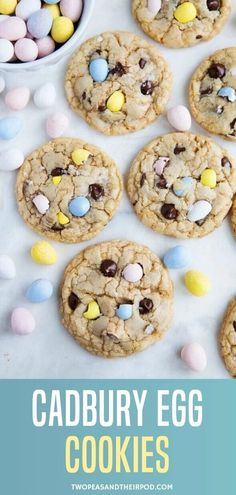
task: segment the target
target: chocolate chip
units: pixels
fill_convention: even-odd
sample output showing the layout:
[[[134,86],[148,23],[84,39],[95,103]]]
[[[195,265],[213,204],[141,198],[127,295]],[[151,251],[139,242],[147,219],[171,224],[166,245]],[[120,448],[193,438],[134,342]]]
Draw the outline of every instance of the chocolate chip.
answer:
[[[55,224],[51,227],[51,231],[52,230],[56,232],[59,232],[63,230],[64,230],[65,227],[63,225],[59,225]]]
[[[98,111],[101,112],[101,113],[106,111],[106,107],[107,108],[105,104],[104,105],[100,105],[98,108]]]
[[[226,70],[225,66],[221,64],[217,63],[213,63],[208,70],[208,73],[211,78],[215,79],[219,78],[223,78],[225,76]]]
[[[153,307],[153,301],[151,299],[145,298],[144,299],[140,301],[139,306],[139,311],[141,315],[146,314],[152,311]]]
[[[143,173],[140,180],[140,187],[144,187],[143,186],[146,180],[146,173]]]
[[[77,295],[73,292],[72,291],[68,299],[68,303],[71,310],[72,309],[74,312],[75,310],[78,306],[81,301],[80,300]]]
[[[145,69],[144,68],[147,62],[145,59],[141,58],[139,61],[139,65],[141,69]]]
[[[107,259],[105,260],[103,260],[100,266],[100,270],[105,277],[115,277],[117,270],[117,265],[113,260]]]
[[[187,150],[186,149],[185,147],[182,147],[178,145],[177,144],[174,150],[174,154],[177,155],[178,155],[183,152]]]
[[[224,166],[229,165],[231,169],[232,165],[231,163],[230,163],[228,158],[227,157],[223,157],[221,161],[221,163],[222,167],[226,167]]]
[[[165,218],[169,220],[177,219],[179,213],[177,209],[176,209],[174,204],[163,204],[162,208],[161,209],[161,213],[163,216]]]
[[[233,327],[236,332],[236,321],[233,321]]]
[[[143,83],[142,84],[140,88],[142,94],[145,95],[152,95],[154,89],[153,84],[152,82],[147,80]]]
[[[202,35],[198,35],[197,34],[196,39],[202,39]]]
[[[213,93],[213,88],[209,87],[208,88],[200,90],[201,97],[202,96],[209,95]]]
[[[236,117],[230,124],[231,129],[234,129],[235,127],[236,121]]]
[[[116,74],[117,76],[121,77],[125,74],[127,73],[127,68],[123,66],[120,62],[117,62],[116,66],[112,69],[110,69],[109,74],[114,75]]]
[[[159,183],[158,181],[157,184],[156,184],[158,188],[162,189],[166,189],[167,187],[167,182],[163,175],[161,176],[160,177]]]
[[[96,184],[91,184],[89,187],[89,192],[92,198],[96,201],[99,199],[104,196],[104,189],[101,185],[94,183]]]
[[[210,11],[212,11],[219,10],[221,5],[220,4],[220,0],[207,0],[207,6]]]
[[[66,174],[66,170],[58,167],[54,169],[53,169],[51,173],[52,177],[56,177],[60,176],[64,174]]]
[[[86,92],[84,91],[82,95],[82,99],[85,100],[86,98]]]
[[[204,219],[202,219],[195,222],[200,228],[205,222],[206,218]]]
[[[115,344],[119,344],[120,342],[119,338],[117,336],[110,332],[108,332],[106,333],[107,337],[109,337]]]

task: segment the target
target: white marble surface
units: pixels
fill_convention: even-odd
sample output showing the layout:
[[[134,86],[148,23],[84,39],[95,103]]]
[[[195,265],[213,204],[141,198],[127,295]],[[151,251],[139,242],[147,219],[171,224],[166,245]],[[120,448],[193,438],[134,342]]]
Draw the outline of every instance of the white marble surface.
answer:
[[[55,245],[59,255],[59,263],[52,267],[39,267],[29,257],[30,246],[39,238],[23,222],[17,212],[14,194],[15,173],[1,173],[1,187],[4,205],[0,212],[1,226],[0,253],[8,253],[14,258],[17,268],[17,278],[12,281],[0,281],[0,377],[13,378],[227,378],[227,374],[219,356],[217,340],[220,325],[227,303],[235,295],[236,263],[235,245],[227,219],[222,227],[211,235],[199,240],[185,241],[193,253],[193,268],[202,270],[210,276],[213,286],[212,292],[206,298],[195,298],[188,294],[183,284],[183,272],[172,272],[175,289],[175,317],[172,327],[162,342],[137,355],[124,359],[106,360],[92,356],[79,347],[63,328],[59,320],[57,306],[57,292],[60,278],[67,262],[81,249],[87,245]],[[59,64],[44,71],[30,74],[26,73],[5,75],[8,88],[24,83],[28,83],[33,90],[45,81],[53,81],[57,88],[56,108],[66,111],[70,119],[70,127],[66,135],[79,137],[102,147],[115,158],[123,174],[127,173],[130,163],[140,148],[157,135],[171,130],[164,116],[143,131],[123,137],[106,137],[91,129],[68,108],[63,92],[63,77],[66,63],[65,59]],[[217,49],[235,44],[236,22],[236,5],[234,5],[231,17],[221,34],[211,41],[186,50],[170,50],[159,47],[170,63],[175,77],[173,94],[169,106],[180,103],[187,104],[187,87],[189,78],[199,62]],[[156,234],[141,224],[135,216],[125,194],[124,195],[118,213],[102,234],[97,237],[96,241],[127,238],[147,245],[160,256],[170,247],[176,245],[176,240]],[[131,17],[129,0],[95,0],[96,8],[86,34],[86,38],[106,30],[128,30],[144,36]],[[45,118],[51,111],[39,111],[31,104],[23,114],[24,129],[13,143],[1,143],[1,148],[17,144],[27,153],[46,141]],[[188,370],[178,357],[182,344],[197,340],[205,347],[208,357],[208,367],[204,373],[196,374]],[[12,307],[24,305],[32,310],[37,322],[36,330],[30,337],[14,337],[9,329],[9,318]],[[54,298],[42,305],[29,305],[24,298],[25,290],[33,279],[47,276],[56,285]],[[219,143],[226,146],[235,156],[235,144],[224,142],[218,139]],[[6,114],[6,108],[1,100],[0,109],[2,116]],[[204,132],[193,122],[192,131]]]

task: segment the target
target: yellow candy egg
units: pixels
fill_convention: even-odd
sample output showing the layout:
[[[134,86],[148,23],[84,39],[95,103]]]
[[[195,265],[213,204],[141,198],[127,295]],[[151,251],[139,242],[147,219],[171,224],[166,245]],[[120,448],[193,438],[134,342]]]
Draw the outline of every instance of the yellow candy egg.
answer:
[[[91,154],[90,152],[84,149],[78,149],[78,148],[74,150],[72,154],[72,158],[73,162],[77,165],[81,165],[82,163],[86,161]]]
[[[51,12],[53,20],[60,16],[60,10],[58,5],[57,4],[51,5],[45,4],[44,3],[43,8],[45,8]]]
[[[35,262],[40,264],[51,265],[57,262],[58,257],[56,252],[54,248],[46,241],[40,240],[42,241],[38,241],[32,246],[31,251],[31,256],[32,258]]]
[[[88,304],[87,312],[86,310],[83,315],[84,317],[89,320],[94,320],[98,318],[101,315],[99,306],[97,302],[95,301],[93,301]]]
[[[123,91],[115,91],[109,98],[107,102],[107,108],[112,112],[119,112],[124,104],[125,102],[125,98],[123,93],[121,92]]]
[[[197,14],[197,12],[196,8],[192,2],[185,2],[183,3],[177,7],[174,13],[174,16],[177,21],[181,23],[187,23],[192,21],[196,18]]]
[[[204,296],[209,293],[209,292],[211,288],[211,283],[208,277],[201,272],[197,271],[188,271],[185,275],[185,283],[186,287],[190,293],[194,295],[199,297]]]
[[[53,177],[52,178],[53,184],[56,186],[58,186],[60,183],[62,179],[62,177],[60,176],[55,176]]]
[[[73,35],[74,31],[74,25],[72,21],[68,17],[62,16],[60,16],[55,19],[54,19],[52,27],[51,34],[52,37],[56,43],[65,43]]]
[[[66,224],[70,223],[70,219],[64,214],[62,213],[64,212],[59,212],[57,215],[57,220],[59,224],[64,225],[68,225]]]
[[[17,0],[0,0],[0,14],[9,15],[9,14],[13,14],[17,5]]]
[[[201,177],[201,184],[210,188],[215,188],[217,183],[217,179],[216,172],[212,169],[206,169],[202,172]]]

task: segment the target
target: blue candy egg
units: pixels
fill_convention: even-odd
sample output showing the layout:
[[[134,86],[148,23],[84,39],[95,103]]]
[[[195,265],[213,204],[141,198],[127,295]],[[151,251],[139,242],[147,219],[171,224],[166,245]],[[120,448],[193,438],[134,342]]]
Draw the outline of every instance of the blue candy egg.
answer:
[[[39,279],[34,281],[28,289],[26,293],[26,297],[29,302],[34,303],[41,303],[47,300],[52,296],[53,292],[53,286],[51,282],[49,280],[45,279]]]
[[[56,4],[59,3],[60,0],[44,0],[44,2],[50,5]]]
[[[31,14],[27,22],[27,26],[28,30],[33,37],[37,39],[40,39],[46,37],[49,33],[51,29],[53,21],[53,18],[51,12],[47,9],[40,9]]]
[[[172,269],[180,269],[185,267],[189,265],[191,261],[191,256],[189,251],[185,246],[177,245],[166,253],[164,257],[164,263],[167,268]]]
[[[116,310],[116,316],[121,319],[123,320],[127,320],[131,318],[133,314],[133,306],[130,304],[121,304]]]
[[[69,210],[72,215],[77,217],[81,217],[85,216],[88,212],[90,208],[90,204],[89,200],[85,197],[81,196],[78,196],[71,201],[69,205]]]
[[[226,86],[224,87],[223,87],[218,91],[217,95],[223,97],[223,98],[227,98],[230,102],[235,102],[236,100],[236,93],[234,89],[234,88]]]
[[[94,81],[98,82],[102,82],[106,80],[108,73],[108,64],[106,60],[102,58],[98,58],[90,62],[89,69],[90,74]]]
[[[0,120],[0,139],[9,140],[15,138],[15,137],[20,131],[22,127],[22,122],[20,118],[16,116],[12,116],[10,117],[6,117]]]
[[[180,179],[173,185],[173,189],[176,196],[181,197],[185,196],[191,189],[193,184],[193,179],[190,177],[185,177],[181,179]]]

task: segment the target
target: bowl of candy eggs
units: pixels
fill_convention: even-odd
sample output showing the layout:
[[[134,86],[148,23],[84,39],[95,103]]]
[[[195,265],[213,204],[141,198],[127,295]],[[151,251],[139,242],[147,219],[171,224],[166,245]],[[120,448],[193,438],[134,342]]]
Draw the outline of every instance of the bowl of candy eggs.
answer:
[[[81,37],[86,28],[91,16],[95,0],[0,0],[0,70],[34,70],[46,64],[53,64],[62,59],[65,54],[72,50]]]

